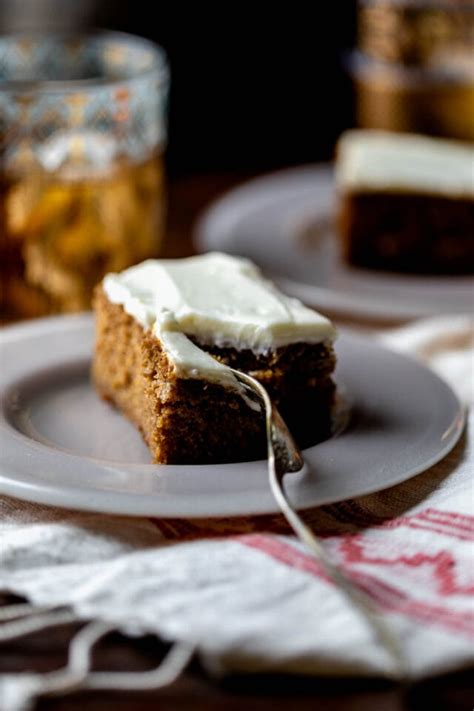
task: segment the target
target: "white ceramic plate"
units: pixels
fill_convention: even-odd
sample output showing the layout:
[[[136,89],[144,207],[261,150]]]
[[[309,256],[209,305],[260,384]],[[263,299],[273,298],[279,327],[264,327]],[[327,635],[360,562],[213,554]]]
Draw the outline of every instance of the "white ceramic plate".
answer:
[[[285,291],[315,306],[332,313],[381,318],[389,320],[450,313],[471,313],[474,299],[474,279],[470,277],[400,275],[366,270],[348,266],[340,259],[332,222],[334,210],[334,184],[331,166],[305,166],[257,178],[232,191],[213,204],[197,225],[195,239],[200,251],[218,250],[249,257],[273,277]]]
[[[208,466],[163,466],[149,464],[149,453],[132,424],[98,398],[88,379],[94,328],[90,314],[46,319],[4,329],[0,336],[1,407],[0,412],[0,493],[44,504],[102,512],[167,517],[198,517],[264,513],[278,510],[267,485],[266,461]],[[413,361],[374,345],[370,340],[343,333],[337,342],[337,381],[345,387],[354,405],[350,424],[341,435],[304,451],[306,466],[301,472],[286,476],[286,486],[295,505],[300,509],[372,492],[408,479],[441,459],[456,444],[463,426],[462,408],[453,392],[434,374]]]

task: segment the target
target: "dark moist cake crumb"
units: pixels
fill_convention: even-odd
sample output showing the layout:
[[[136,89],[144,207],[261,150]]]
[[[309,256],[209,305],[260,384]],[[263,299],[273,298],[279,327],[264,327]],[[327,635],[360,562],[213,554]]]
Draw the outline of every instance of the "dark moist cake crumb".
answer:
[[[409,273],[446,274],[474,274],[474,201],[467,199],[458,199],[425,195],[368,192],[343,194],[340,199],[338,222],[343,252],[346,260],[355,265]]]

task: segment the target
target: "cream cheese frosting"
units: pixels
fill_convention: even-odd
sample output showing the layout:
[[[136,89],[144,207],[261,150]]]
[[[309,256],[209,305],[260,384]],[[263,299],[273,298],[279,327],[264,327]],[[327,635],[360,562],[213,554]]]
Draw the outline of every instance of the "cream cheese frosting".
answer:
[[[144,327],[153,331],[159,338],[180,375],[215,381],[235,387],[236,381],[229,369],[193,343],[189,336],[202,344],[232,347],[239,350],[250,349],[258,354],[297,342],[313,343],[333,342],[336,330],[328,319],[303,305],[299,300],[284,296],[272,283],[265,279],[258,268],[248,260],[219,253],[210,253],[199,256],[174,260],[148,260],[117,274],[108,274],[103,281],[104,292],[111,302],[119,304]]]
[[[454,141],[411,134],[394,133],[372,130],[351,130],[342,135],[337,148],[336,176],[337,184],[342,190],[379,192],[383,191],[399,192],[408,190],[420,194],[438,195],[455,198],[474,198],[474,146]]]

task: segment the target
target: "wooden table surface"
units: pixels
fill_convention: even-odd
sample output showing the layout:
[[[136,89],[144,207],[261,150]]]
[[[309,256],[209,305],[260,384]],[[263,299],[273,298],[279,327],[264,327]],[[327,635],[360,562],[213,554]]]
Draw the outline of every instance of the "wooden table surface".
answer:
[[[288,676],[235,676],[218,681],[210,680],[196,660],[180,679],[165,689],[151,693],[113,693],[83,692],[73,695],[42,699],[35,708],[39,711],[153,711],[163,709],[182,711],[192,710],[229,711],[244,709],[259,711],[283,711],[323,709],[327,711],[387,711],[428,710],[471,711],[474,707],[474,686],[471,672],[467,670],[411,685],[401,686],[374,679],[364,680],[325,679]],[[168,239],[165,252],[167,256],[185,256],[192,253],[191,226],[202,208],[219,194],[249,176],[223,175],[178,180],[170,186]],[[68,641],[78,625],[61,627],[27,636],[18,641],[0,644],[0,672],[54,670],[65,664]],[[113,633],[97,649],[94,668],[112,670],[145,670],[156,666],[167,647],[151,636],[131,641]],[[4,594],[0,605],[13,601]]]

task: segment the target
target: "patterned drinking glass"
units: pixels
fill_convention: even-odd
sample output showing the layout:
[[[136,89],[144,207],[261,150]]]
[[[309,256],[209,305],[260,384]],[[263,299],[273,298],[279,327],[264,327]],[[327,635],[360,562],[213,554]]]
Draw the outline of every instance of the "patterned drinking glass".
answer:
[[[169,77],[166,59],[163,50],[145,39],[114,32],[97,32],[85,35],[27,34],[0,37],[0,310],[2,321],[51,313],[89,309],[94,286],[106,272],[119,270],[159,253],[163,237],[165,204],[163,173],[163,155],[166,139],[166,111]]]

